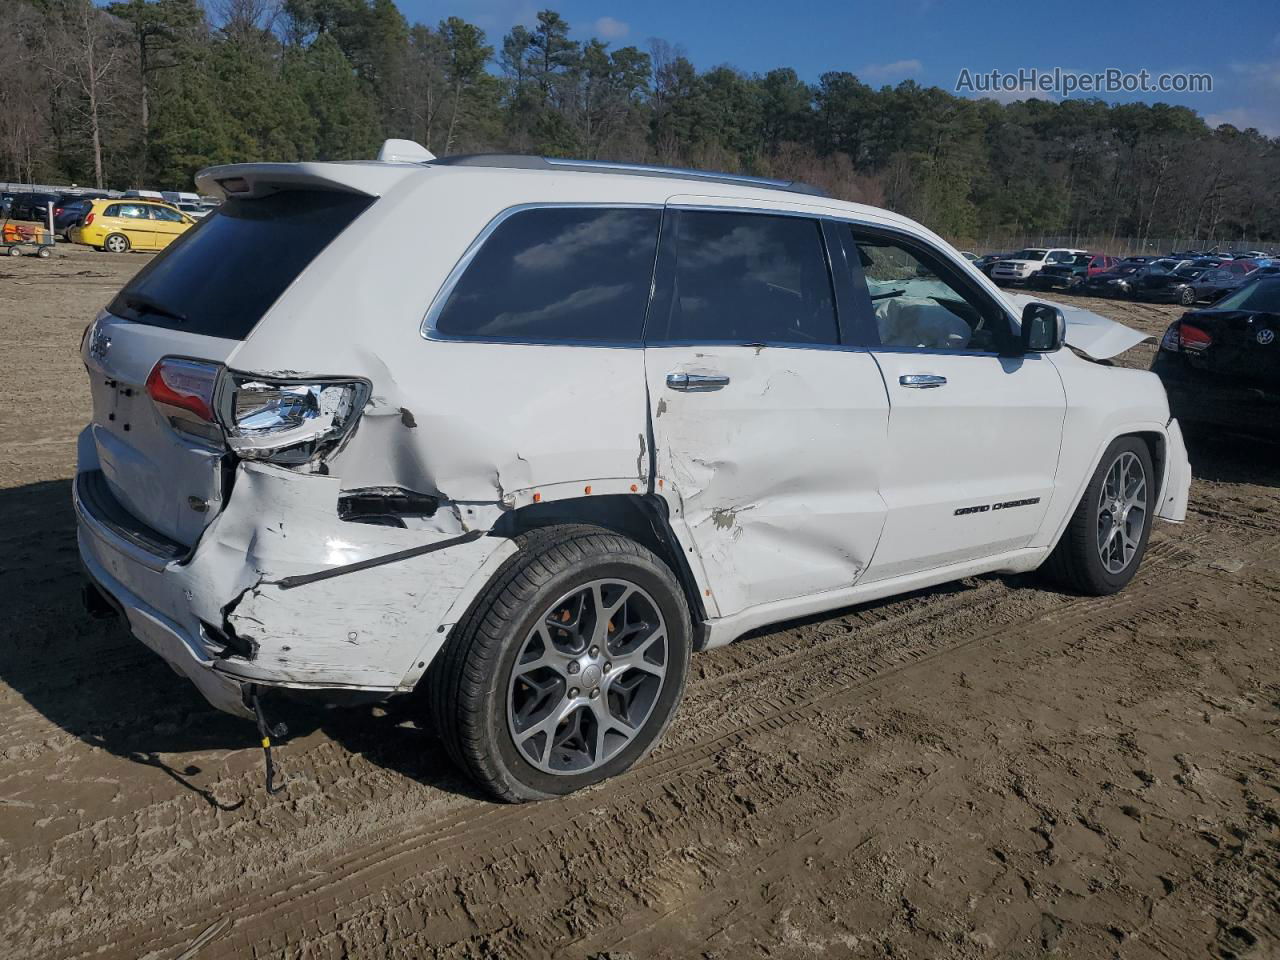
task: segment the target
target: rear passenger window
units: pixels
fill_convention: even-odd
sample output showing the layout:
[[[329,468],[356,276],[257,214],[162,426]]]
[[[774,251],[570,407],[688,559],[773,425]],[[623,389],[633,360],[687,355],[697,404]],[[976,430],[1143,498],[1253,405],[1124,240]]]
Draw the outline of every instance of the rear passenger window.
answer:
[[[435,330],[453,337],[640,342],[649,295],[661,212],[656,209],[624,208],[550,207],[519,211],[501,222],[470,261],[434,321]]]
[[[664,231],[664,262],[670,288],[660,300],[665,316],[654,316],[646,337],[652,341],[729,341],[739,343],[788,343],[822,345],[839,342],[832,289],[819,222],[801,217],[749,213],[673,210]]]

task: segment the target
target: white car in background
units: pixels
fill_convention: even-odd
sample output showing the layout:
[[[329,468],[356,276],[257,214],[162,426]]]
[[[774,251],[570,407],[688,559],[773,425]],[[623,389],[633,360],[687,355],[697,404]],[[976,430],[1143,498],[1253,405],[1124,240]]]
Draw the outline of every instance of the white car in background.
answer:
[[[1184,519],[1190,472],[1179,428],[1153,373],[1095,363],[1145,338],[1099,316],[1027,299],[1016,306],[948,244],[916,223],[884,210],[833,200],[801,184],[655,168],[522,157],[432,157],[416,145],[394,143],[385,162],[233,165],[202,172],[201,191],[226,196],[221,208],[139,272],[87,329],[82,348],[93,395],[93,420],[80,436],[74,497],[90,605],[123,613],[132,631],[222,709],[249,718],[280,689],[378,700],[417,691],[454,759],[493,795],[512,802],[561,795],[621,772],[652,748],[676,712],[692,652],[727,643],[751,629],[978,574],[1047,569],[1071,590],[1102,595],[1124,588],[1139,567],[1154,518]]]
[[[991,271],[991,277],[997,284],[1020,284],[1025,282],[1048,264],[1071,264],[1075,257],[1088,251],[1072,248],[1027,248],[995,264]]]

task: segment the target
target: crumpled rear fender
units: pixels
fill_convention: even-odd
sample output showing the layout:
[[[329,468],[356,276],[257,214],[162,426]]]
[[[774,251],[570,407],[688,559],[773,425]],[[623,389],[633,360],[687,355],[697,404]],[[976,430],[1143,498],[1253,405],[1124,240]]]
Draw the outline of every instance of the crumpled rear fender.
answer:
[[[339,520],[337,510],[341,479],[244,461],[238,465],[234,491],[225,508],[206,531],[189,565],[188,576],[210,587],[197,594],[224,598],[219,612],[205,611],[203,616],[252,648],[251,655],[227,655],[215,668],[242,681],[287,686],[403,690],[412,688],[443,642],[451,614],[455,621],[487,579],[495,565],[516,549],[510,540],[495,536],[442,506],[434,528],[405,529]]]

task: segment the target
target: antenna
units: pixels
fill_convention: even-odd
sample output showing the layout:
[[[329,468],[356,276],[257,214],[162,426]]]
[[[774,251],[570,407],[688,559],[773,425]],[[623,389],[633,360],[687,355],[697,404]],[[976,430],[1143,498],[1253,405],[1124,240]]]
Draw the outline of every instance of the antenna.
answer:
[[[404,139],[386,139],[383,144],[376,159],[380,162],[405,163],[424,163],[436,160],[435,155],[421,145],[413,141]]]

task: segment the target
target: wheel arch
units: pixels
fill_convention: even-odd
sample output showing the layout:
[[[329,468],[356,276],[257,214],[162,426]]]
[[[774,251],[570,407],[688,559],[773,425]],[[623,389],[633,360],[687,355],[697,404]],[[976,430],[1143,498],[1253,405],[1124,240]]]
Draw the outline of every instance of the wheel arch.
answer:
[[[1149,420],[1116,425],[1104,434],[1104,438],[1093,452],[1071,498],[1066,502],[1063,514],[1055,520],[1052,537],[1045,541],[1037,541],[1047,549],[1046,556],[1056,548],[1069,524],[1072,513],[1081,498],[1110,445],[1118,439],[1130,436],[1140,439],[1147,447],[1152,457],[1154,471],[1159,479],[1158,489],[1159,497],[1153,503],[1162,504],[1168,480],[1168,444],[1166,426]]]
[[[654,495],[602,494],[561,499],[529,504],[504,514],[493,528],[495,534],[511,538],[530,530],[554,525],[587,524],[600,527],[625,536],[650,550],[671,569],[682,589],[689,607],[694,634],[694,650],[701,650],[705,647],[707,611],[698,582],[671,525],[666,501]]]

